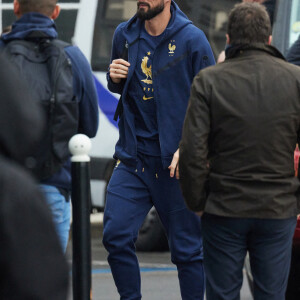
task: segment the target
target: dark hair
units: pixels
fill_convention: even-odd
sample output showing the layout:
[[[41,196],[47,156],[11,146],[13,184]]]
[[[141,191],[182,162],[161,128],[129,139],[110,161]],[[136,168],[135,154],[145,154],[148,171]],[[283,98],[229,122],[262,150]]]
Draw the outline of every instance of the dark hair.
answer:
[[[231,44],[240,44],[267,43],[268,39],[271,34],[271,25],[269,16],[266,9],[263,5],[256,3],[239,3],[241,4],[236,4],[229,14],[229,19],[228,23],[227,32],[229,36]]]
[[[16,0],[19,2],[20,8],[21,13],[23,14],[31,12],[37,12],[45,15],[50,17],[53,12],[58,0]]]

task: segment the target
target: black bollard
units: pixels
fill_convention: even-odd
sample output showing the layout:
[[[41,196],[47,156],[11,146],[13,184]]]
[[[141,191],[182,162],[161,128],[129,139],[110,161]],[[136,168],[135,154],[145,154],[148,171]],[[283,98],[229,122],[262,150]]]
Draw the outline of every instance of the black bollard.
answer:
[[[87,154],[91,147],[91,143],[88,137],[81,134],[79,134],[72,137],[69,143],[69,149],[73,155],[71,160],[72,162],[72,238],[73,260],[72,271],[73,293],[73,300],[88,300],[92,299],[91,286],[91,244],[90,221],[90,159]]]

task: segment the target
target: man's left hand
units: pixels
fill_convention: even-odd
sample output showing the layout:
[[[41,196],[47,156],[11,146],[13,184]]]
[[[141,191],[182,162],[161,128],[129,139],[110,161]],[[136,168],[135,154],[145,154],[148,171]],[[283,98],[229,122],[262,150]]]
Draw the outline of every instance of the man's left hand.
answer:
[[[199,211],[194,213],[196,214],[196,215],[200,217],[202,217],[202,216],[204,212],[205,211]]]
[[[179,179],[179,164],[178,166],[179,158],[179,149],[174,153],[173,158],[171,164],[168,168],[170,171],[170,177],[174,177],[174,175],[176,175],[176,179]]]

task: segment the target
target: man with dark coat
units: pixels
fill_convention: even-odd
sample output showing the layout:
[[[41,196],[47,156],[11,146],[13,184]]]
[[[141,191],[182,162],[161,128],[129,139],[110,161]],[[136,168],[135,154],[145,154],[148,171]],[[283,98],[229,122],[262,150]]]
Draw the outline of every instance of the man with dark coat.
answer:
[[[40,140],[44,126],[39,108],[30,97],[22,81],[18,80],[18,76],[4,58],[0,55],[0,64],[2,72],[0,72],[0,197],[0,299],[13,300],[30,300],[34,299],[41,300],[63,300],[67,299],[68,275],[68,268],[54,227],[49,209],[38,187],[37,183],[33,180],[24,166]]]
[[[300,141],[300,69],[286,62],[278,50],[271,46],[271,27],[268,13],[262,5],[255,3],[242,3],[235,6],[229,17],[227,41],[229,45],[224,63],[203,70],[194,78],[180,146],[180,181],[186,203],[190,209],[200,215],[204,212],[202,219],[202,229],[204,248],[204,263],[207,279],[207,300],[238,299],[243,278],[243,266],[246,253],[249,252],[254,282],[254,299],[275,300],[284,300],[285,296],[291,256],[292,239],[299,207],[297,203],[300,184],[298,178],[294,177],[294,151],[296,143]]]

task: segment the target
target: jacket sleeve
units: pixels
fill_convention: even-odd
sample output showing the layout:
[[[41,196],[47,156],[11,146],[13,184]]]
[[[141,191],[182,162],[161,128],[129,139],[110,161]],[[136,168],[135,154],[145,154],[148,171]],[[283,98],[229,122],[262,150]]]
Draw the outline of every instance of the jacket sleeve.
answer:
[[[96,135],[99,123],[99,118],[98,97],[95,85],[95,80],[90,66],[87,60],[81,51],[76,47],[71,47],[66,48],[66,53],[70,58],[72,62],[73,74],[73,79],[74,93],[77,97],[79,101],[79,128],[78,132],[85,134],[91,138]]]
[[[122,22],[117,28],[115,31],[112,44],[112,50],[110,64],[113,60],[121,58],[122,54],[122,51],[125,45],[126,40],[125,39],[121,37],[121,27],[123,24]],[[125,80],[121,80],[121,82],[117,84],[112,81],[109,74],[109,70],[108,69],[107,76],[108,88],[111,92],[120,94],[121,96],[125,82]]]
[[[207,195],[206,187],[207,189],[208,163],[208,139],[210,128],[210,117],[209,106],[207,102],[207,97],[204,86],[205,86],[201,72],[195,78],[192,85],[190,99],[184,123],[182,137],[180,144],[179,166],[180,174],[180,183],[185,201],[189,209],[193,211],[203,211],[204,209]]]
[[[212,65],[215,65],[215,59],[210,45],[205,35],[199,28],[197,34],[194,34],[193,37],[191,48],[191,52],[193,71],[193,76],[196,76],[200,70]]]

